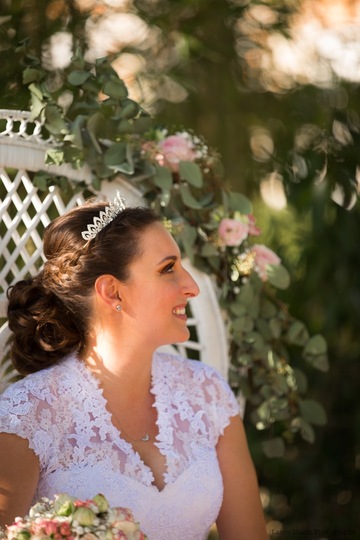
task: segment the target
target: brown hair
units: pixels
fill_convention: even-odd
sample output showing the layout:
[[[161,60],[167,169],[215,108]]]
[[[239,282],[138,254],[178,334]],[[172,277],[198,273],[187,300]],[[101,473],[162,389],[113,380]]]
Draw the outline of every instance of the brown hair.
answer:
[[[11,352],[14,367],[23,375],[40,370],[55,363],[71,352],[80,350],[84,343],[90,315],[90,300],[96,279],[102,274],[111,274],[121,281],[126,281],[129,276],[129,266],[139,255],[139,241],[141,234],[150,224],[159,221],[159,217],[150,209],[141,207],[127,208],[122,212],[90,241],[84,240],[81,234],[108,203],[88,202],[57,218],[46,228],[44,236],[44,253],[47,260],[39,274],[27,280],[23,280],[10,287],[7,292],[9,326],[13,333]]]

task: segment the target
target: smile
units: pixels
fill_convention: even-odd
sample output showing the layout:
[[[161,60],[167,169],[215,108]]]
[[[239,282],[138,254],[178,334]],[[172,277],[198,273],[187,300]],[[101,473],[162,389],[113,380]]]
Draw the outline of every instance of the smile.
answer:
[[[178,316],[182,316],[186,315],[186,308],[184,307],[176,307],[178,308],[174,308],[172,311],[173,314]]]

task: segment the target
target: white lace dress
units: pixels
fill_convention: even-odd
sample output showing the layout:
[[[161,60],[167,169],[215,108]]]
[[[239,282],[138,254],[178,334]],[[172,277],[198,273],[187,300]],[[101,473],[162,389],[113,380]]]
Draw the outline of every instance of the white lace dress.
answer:
[[[31,375],[12,385],[0,396],[0,432],[13,433],[27,439],[40,461],[40,479],[34,501],[45,495],[51,499],[56,493],[65,492],[84,500],[102,492],[113,506],[123,506],[131,508],[137,521],[150,540],[203,540],[207,538],[209,528],[216,519],[222,502],[223,485],[215,448],[219,437],[233,416],[239,414],[239,406],[229,386],[214,369],[202,363],[183,359],[174,355],[155,353],[152,367],[152,390],[158,415],[159,434],[155,443],[166,459],[167,469],[164,477],[165,487],[160,492],[155,485],[152,472],[112,423],[110,415],[96,377],[74,356],[69,356],[59,364]]]

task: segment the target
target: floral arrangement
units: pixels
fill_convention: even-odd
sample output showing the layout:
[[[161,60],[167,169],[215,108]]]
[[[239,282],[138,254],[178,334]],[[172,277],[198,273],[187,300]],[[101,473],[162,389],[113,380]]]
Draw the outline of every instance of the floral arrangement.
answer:
[[[14,524],[8,526],[0,536],[4,540],[131,540],[146,540],[146,536],[140,529],[138,523],[134,521],[133,515],[129,509],[118,507],[110,508],[107,499],[100,493],[90,500],[79,500],[66,494],[55,495],[54,501],[44,498],[33,506],[29,511],[29,515],[23,518],[16,518]]]
[[[56,143],[47,151],[47,164],[71,163],[75,167],[87,166],[92,171],[92,185],[73,181],[44,172],[37,173],[33,180],[39,189],[46,190],[49,185],[57,183],[63,191],[83,190],[85,194],[99,190],[103,179],[110,180],[120,174],[136,186],[151,207],[159,213],[179,244],[184,255],[190,258],[193,265],[212,277],[218,293],[218,298],[229,328],[229,349],[231,364],[229,379],[235,392],[241,390],[250,405],[250,416],[257,429],[264,434],[262,442],[266,456],[277,457],[283,455],[286,443],[296,441],[297,434],[310,443],[315,439],[314,427],[327,421],[322,405],[307,396],[307,380],[301,361],[321,371],[328,370],[327,345],[322,335],[310,336],[305,324],[293,317],[277,293],[290,285],[290,276],[277,254],[258,241],[261,232],[257,225],[249,198],[231,189],[226,179],[220,156],[197,135],[187,129],[154,127],[154,121],[139,104],[129,98],[126,87],[105,57],[89,63],[79,48],[68,67],[60,72],[47,72],[33,55],[27,55],[24,82],[30,89],[32,116],[42,122],[45,138],[51,137]]]

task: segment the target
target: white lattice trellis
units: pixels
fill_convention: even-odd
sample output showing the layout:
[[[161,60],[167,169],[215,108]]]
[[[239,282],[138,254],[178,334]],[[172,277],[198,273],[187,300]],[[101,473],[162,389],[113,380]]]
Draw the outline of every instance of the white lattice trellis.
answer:
[[[43,262],[42,245],[42,232],[52,219],[74,206],[84,201],[81,192],[66,202],[63,193],[53,186],[46,192],[39,192],[30,179],[35,171],[46,170],[55,175],[65,176],[71,180],[84,180],[90,182],[90,171],[85,167],[80,170],[73,170],[69,165],[55,166],[45,166],[44,161],[46,149],[55,144],[49,139],[44,141],[41,136],[41,123],[32,121],[28,112],[0,110],[0,308],[0,373],[0,392],[9,382],[8,366],[6,358],[9,333],[6,320],[6,291],[8,286],[29,274],[34,276]],[[226,326],[217,301],[216,292],[210,277],[192,267],[189,262],[185,261],[186,266],[199,284],[201,292],[200,296],[190,301],[191,316],[188,322],[192,337],[187,343],[174,346],[185,356],[193,356],[194,350],[200,360],[214,366],[226,377],[228,372],[228,359]],[[102,182],[101,193],[111,198],[119,187],[124,195],[128,205],[144,204],[140,192],[131,184],[121,177],[111,182]]]
[[[81,194],[74,197],[65,205],[56,187],[50,187],[44,198],[40,198],[39,194],[25,170],[18,171],[14,179],[10,179],[5,170],[0,168],[0,178],[7,194],[1,204],[1,220],[6,229],[5,235],[1,238],[1,258],[3,259],[0,277],[0,291],[2,296],[10,284],[23,278],[29,274],[34,275],[38,270],[43,259],[41,233],[51,221],[49,214],[53,217],[60,215],[76,204],[81,204],[84,200]],[[20,193],[24,192],[23,198]]]

